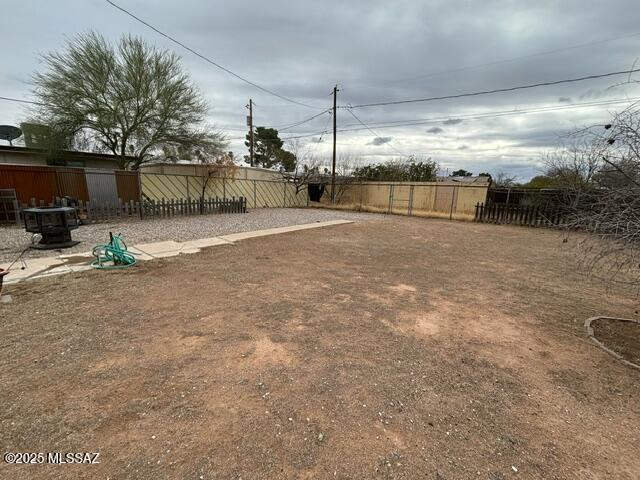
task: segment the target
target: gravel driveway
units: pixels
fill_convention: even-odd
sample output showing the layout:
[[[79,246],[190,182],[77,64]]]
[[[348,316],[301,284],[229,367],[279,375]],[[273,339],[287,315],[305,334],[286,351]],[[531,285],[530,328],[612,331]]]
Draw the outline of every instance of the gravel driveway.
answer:
[[[82,241],[78,246],[62,250],[32,250],[26,254],[26,258],[41,256],[53,256],[59,252],[66,253],[87,252],[98,243],[107,243],[110,232],[122,234],[128,245],[167,240],[184,241],[242,232],[338,219],[355,220],[364,220],[382,217],[378,214],[372,214],[320,209],[276,208],[278,209],[255,209],[246,214],[233,214],[211,215],[128,221],[94,224],[82,226],[72,233],[72,239]],[[10,227],[1,227],[0,263],[12,261],[30,242],[31,234],[25,233],[24,228]]]

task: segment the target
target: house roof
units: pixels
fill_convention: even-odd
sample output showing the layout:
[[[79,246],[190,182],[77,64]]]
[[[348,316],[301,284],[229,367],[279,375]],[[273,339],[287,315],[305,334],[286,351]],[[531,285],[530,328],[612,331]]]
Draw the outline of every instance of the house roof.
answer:
[[[435,181],[442,182],[453,182],[469,184],[473,184],[486,185],[491,183],[491,177],[487,176],[438,176]]]
[[[59,152],[66,157],[77,159],[98,159],[116,162],[118,162],[118,157],[108,153],[85,152],[68,150],[64,150]],[[42,155],[46,155],[48,154],[47,150],[43,149],[18,146],[0,145],[0,152],[7,152],[21,154]],[[133,160],[137,157],[128,156],[124,157],[130,160]]]

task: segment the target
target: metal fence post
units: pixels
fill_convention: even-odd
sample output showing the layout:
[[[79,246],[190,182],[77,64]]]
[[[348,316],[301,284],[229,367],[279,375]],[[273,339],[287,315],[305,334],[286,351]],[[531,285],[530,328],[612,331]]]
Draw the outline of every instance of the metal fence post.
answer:
[[[283,207],[287,208],[286,207],[286,186],[287,186],[286,182],[283,182]]]
[[[394,185],[392,183],[389,188],[388,212],[386,213],[392,213],[393,193],[394,189]]]
[[[409,198],[408,211],[408,215],[411,216],[412,214],[413,199],[414,191],[414,185],[411,185],[410,187]]]
[[[138,187],[139,193],[138,191],[139,203],[138,209],[139,211],[139,216],[141,220],[143,217],[143,195],[141,177],[141,173],[139,170],[136,172],[137,176]]]
[[[257,202],[256,185],[256,181],[254,178],[253,183],[253,208],[257,208]]]
[[[452,189],[452,193],[451,202],[449,219],[452,220],[453,211],[454,207],[454,201],[456,198],[457,189],[458,187],[457,186],[453,186]]]

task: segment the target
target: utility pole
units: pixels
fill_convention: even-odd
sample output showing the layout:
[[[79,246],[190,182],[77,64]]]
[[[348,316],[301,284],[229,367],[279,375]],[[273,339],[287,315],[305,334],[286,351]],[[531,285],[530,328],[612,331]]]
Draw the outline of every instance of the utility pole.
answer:
[[[250,99],[247,107],[249,110],[249,115],[247,118],[247,124],[250,130],[249,134],[250,138],[249,143],[250,141],[249,151],[250,149],[250,164],[252,168],[254,165],[254,142],[253,119],[253,113],[252,109],[253,105],[252,99]]]
[[[333,144],[332,167],[331,194],[331,199],[332,203],[335,203],[335,192],[336,170],[336,156],[337,120],[337,92],[339,91],[336,84],[333,90]]]

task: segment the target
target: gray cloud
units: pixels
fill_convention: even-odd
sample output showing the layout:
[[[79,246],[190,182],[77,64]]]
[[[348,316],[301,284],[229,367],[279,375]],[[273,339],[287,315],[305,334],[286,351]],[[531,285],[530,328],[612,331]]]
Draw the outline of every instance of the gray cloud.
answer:
[[[394,138],[392,137],[376,137],[368,144],[377,146],[385,144],[389,142]]]
[[[572,101],[571,97],[563,96],[562,96],[558,98],[558,102],[563,103],[571,103]]]
[[[637,54],[637,36],[534,57],[530,54],[636,33],[640,19],[637,0],[591,1],[587,10],[579,0],[530,3],[497,1],[469,2],[462,11],[456,1],[368,0],[309,2],[237,0],[224,5],[204,0],[184,0],[180,4],[147,0],[120,0],[123,6],[217,62],[264,87],[303,102],[329,108],[331,87],[339,82],[339,104],[353,104],[441,96],[618,70],[631,65]],[[426,155],[471,171],[516,171],[524,180],[527,173],[535,173],[540,152],[557,144],[557,134],[586,124],[601,123],[613,107],[573,108],[550,112],[473,120],[469,116],[495,111],[570,104],[561,98],[587,101],[640,96],[640,84],[613,85],[628,80],[624,76],[502,94],[358,110],[359,117],[380,135],[393,135],[393,145],[404,152]],[[230,148],[240,157],[247,152],[243,142],[247,99],[255,100],[254,116],[258,125],[292,124],[316,114],[318,110],[292,105],[245,84],[187,52],[103,2],[60,0],[53,2],[13,2],[10,15],[0,16],[4,48],[0,52],[0,96],[30,98],[29,77],[42,67],[37,54],[61,48],[66,39],[93,28],[112,40],[130,32],[182,56],[184,65],[210,104],[209,120],[232,137]],[[386,159],[369,131],[338,132],[339,154],[360,155],[364,162]],[[301,140],[321,156],[331,155],[331,141],[315,142],[328,125],[326,115],[281,133],[283,137],[310,134]],[[466,123],[455,131],[459,138],[449,139],[442,135],[425,135],[425,124],[384,129],[388,122],[435,118],[442,126]],[[17,124],[28,114],[22,105],[0,101],[0,124]],[[345,111],[338,111],[338,128],[357,123]],[[561,28],[548,18],[568,19]],[[457,150],[462,143],[469,150]]]
[[[427,133],[438,134],[443,132],[444,131],[442,128],[438,127],[433,127],[429,129],[428,128]]]

